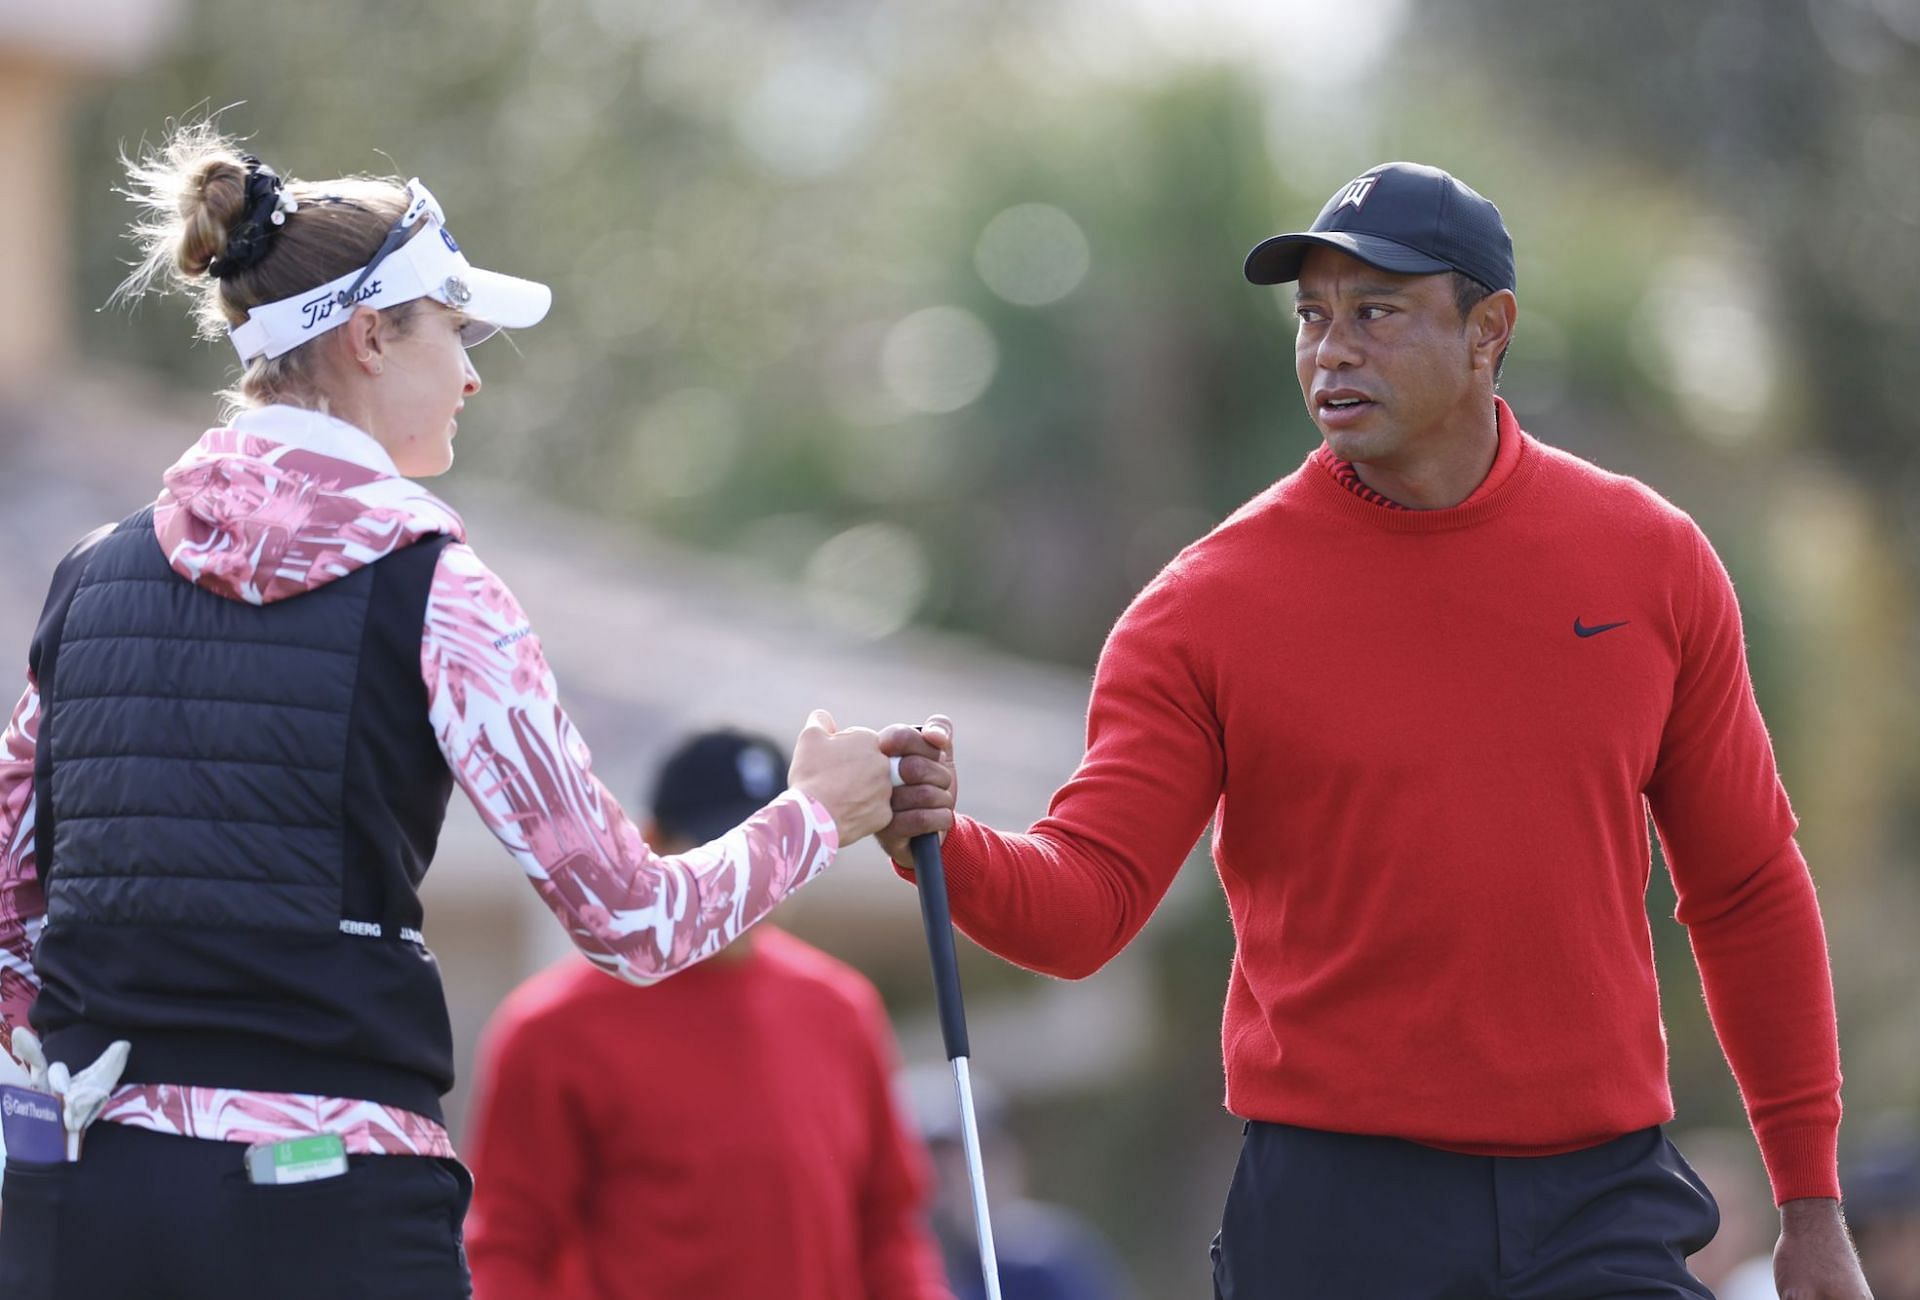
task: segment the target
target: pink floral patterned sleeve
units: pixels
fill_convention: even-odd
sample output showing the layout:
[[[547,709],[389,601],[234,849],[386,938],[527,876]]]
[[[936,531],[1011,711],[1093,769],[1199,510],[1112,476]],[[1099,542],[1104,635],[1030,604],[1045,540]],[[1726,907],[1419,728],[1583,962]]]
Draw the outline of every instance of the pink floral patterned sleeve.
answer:
[[[40,719],[40,703],[36,685],[30,680],[0,740],[0,1050],[10,1050],[13,1030],[27,1025],[27,1014],[41,984],[32,966],[33,948],[44,922],[45,904],[36,869],[34,829],[34,759]]]
[[[599,967],[634,984],[654,983],[716,952],[830,863],[838,848],[838,832],[825,806],[792,788],[719,840],[674,857],[654,856],[618,803],[591,772],[591,753],[562,708],[539,642],[509,590],[463,542],[444,549],[430,593],[421,655],[431,721],[448,764],[487,825],[517,860],[577,947]]]

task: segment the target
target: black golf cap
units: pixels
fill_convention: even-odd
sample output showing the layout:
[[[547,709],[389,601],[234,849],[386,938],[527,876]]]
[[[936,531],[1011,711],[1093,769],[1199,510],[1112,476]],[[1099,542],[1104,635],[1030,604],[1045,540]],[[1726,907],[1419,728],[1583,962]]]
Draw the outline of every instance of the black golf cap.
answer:
[[[667,757],[656,779],[651,806],[652,817],[663,832],[699,843],[715,840],[764,806],[786,787],[789,762],[783,750],[766,736],[730,728],[703,731],[687,738]]]
[[[1274,236],[1258,244],[1245,260],[1245,276],[1255,284],[1279,284],[1297,279],[1307,251],[1316,245],[1334,248],[1384,270],[1415,275],[1459,271],[1495,290],[1516,288],[1512,241],[1496,205],[1443,170],[1422,164],[1395,162],[1376,166],[1345,185],[1328,200],[1308,231]]]

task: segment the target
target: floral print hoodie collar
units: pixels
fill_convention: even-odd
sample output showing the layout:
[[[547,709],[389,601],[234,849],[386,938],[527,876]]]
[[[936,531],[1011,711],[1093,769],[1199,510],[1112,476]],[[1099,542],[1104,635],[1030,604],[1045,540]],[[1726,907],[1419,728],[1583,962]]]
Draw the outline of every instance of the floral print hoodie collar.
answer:
[[[464,541],[464,526],[458,514],[423,486],[400,475],[384,448],[365,431],[323,414],[289,406],[270,406],[242,412],[229,426],[209,430],[165,474],[154,512],[155,534],[173,569],[191,582],[231,599],[259,606],[294,597],[348,575],[424,537],[441,533]]]

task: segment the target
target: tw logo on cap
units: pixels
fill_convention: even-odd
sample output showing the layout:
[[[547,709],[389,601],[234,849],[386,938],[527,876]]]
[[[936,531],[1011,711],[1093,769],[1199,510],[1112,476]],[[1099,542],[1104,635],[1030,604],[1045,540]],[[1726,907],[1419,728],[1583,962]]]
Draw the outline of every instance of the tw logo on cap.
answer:
[[[1357,179],[1349,183],[1336,197],[1335,210],[1350,206],[1357,208],[1362,206],[1377,183],[1378,177],[1369,175]]]

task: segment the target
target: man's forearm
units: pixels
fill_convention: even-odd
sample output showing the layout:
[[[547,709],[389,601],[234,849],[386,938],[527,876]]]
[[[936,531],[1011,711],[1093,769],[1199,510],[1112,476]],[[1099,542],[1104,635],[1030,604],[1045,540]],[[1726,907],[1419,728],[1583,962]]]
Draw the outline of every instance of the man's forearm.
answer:
[[[1812,884],[1798,847],[1790,841],[1751,877],[1735,903],[1714,915],[1694,919],[1690,932],[1715,1030],[1740,1086],[1778,1204],[1805,1198],[1832,1199],[1839,1196],[1836,1150],[1840,1114],[1838,1045],[1825,936]]]
[[[1048,832],[1044,823],[1033,832],[1010,835],[961,817],[948,838],[944,856],[953,917],[958,927],[983,948],[1023,967],[1060,978],[1079,979],[1095,973],[1133,938],[1157,905],[1185,856],[1157,868]]]

